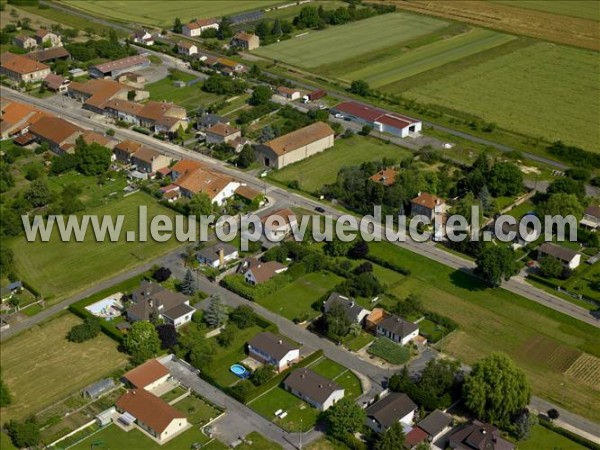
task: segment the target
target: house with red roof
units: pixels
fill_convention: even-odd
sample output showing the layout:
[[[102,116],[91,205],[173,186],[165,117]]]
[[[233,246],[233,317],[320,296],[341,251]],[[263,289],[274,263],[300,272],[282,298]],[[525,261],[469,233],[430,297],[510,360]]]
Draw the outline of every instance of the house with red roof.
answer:
[[[152,359],[129,371],[122,376],[127,385],[131,386],[131,387],[148,391],[152,391],[167,381],[170,376],[169,370],[162,364],[155,359]]]
[[[216,19],[212,18],[207,19],[198,19],[182,26],[182,32],[185,36],[190,37],[196,37],[201,36],[202,32],[209,29],[219,30],[219,24]]]

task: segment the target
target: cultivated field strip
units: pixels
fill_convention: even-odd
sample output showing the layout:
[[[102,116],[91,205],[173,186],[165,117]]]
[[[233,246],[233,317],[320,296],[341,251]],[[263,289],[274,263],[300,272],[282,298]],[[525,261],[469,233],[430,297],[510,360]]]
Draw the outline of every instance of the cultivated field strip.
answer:
[[[600,390],[600,358],[587,354],[583,354],[566,370],[565,374],[573,377],[587,384],[596,390]]]

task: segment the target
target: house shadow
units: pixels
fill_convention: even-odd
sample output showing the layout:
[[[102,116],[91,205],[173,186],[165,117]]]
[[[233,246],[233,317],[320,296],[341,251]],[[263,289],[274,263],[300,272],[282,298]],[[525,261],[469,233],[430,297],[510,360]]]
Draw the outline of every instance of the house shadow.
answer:
[[[490,287],[482,280],[476,277],[471,270],[467,269],[457,269],[450,274],[450,279],[452,283],[456,286],[466,290],[474,292],[483,291]]]

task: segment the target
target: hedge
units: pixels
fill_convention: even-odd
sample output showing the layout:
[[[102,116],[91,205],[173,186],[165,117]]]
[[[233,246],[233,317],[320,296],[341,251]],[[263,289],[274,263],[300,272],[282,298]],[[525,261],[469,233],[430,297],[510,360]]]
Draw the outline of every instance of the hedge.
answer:
[[[583,446],[593,450],[600,450],[600,445],[599,445],[580,436],[560,427],[556,426],[549,421],[544,419],[539,421],[540,425],[575,442]]]
[[[269,295],[281,289],[291,282],[291,278],[286,271],[275,276],[267,282],[256,285],[252,285],[246,282],[244,276],[239,274],[226,276],[221,280],[220,285],[245,298],[252,301],[256,301]]]
[[[552,289],[557,290],[557,288],[561,287],[560,285],[544,277],[534,274],[527,274],[527,278],[532,280],[543,285]],[[583,300],[588,302],[595,306],[600,307],[600,302],[586,295],[581,294],[581,297]]]
[[[396,264],[389,261],[373,255],[368,253],[365,257],[365,259],[384,267],[395,271],[401,273],[402,275],[409,276],[411,273],[410,269]]]

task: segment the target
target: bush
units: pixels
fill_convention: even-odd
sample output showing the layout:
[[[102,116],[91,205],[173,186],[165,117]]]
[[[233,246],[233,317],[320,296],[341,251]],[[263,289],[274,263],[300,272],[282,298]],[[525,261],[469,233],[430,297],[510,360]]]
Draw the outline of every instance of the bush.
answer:
[[[368,353],[381,358],[392,364],[396,364],[397,365],[406,363],[410,357],[410,352],[406,347],[396,343],[386,338],[381,337],[376,340],[373,343],[367,350]]]
[[[241,329],[245,329],[250,327],[256,324],[257,318],[256,314],[252,308],[246,305],[240,305],[229,314],[229,318],[230,322],[234,323],[237,327]]]
[[[67,336],[67,339],[72,342],[76,342],[79,343],[87,341],[97,336],[100,332],[100,324],[99,320],[95,317],[86,317],[83,324],[79,324],[72,327]]]
[[[260,386],[262,385],[271,379],[274,373],[274,368],[270,365],[264,365],[253,372],[250,378],[251,382],[256,386]]]

